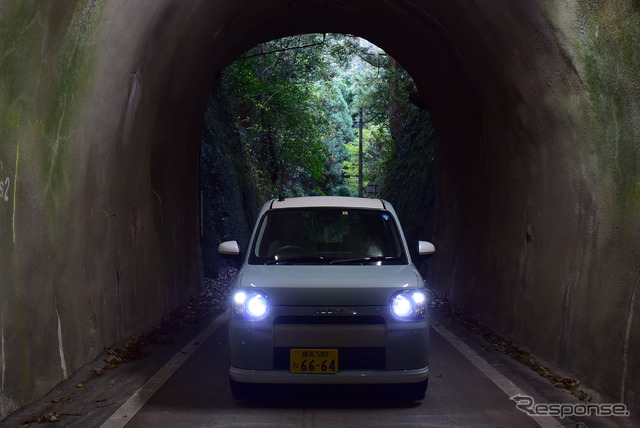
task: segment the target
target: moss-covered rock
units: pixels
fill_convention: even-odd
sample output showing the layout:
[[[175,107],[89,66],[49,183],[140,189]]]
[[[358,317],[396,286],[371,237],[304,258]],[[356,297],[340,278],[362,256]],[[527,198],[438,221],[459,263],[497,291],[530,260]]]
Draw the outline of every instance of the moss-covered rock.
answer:
[[[392,203],[398,214],[406,236],[411,246],[419,240],[432,240],[433,226],[435,210],[435,195],[436,189],[435,180],[437,169],[436,157],[437,143],[432,122],[427,111],[422,111],[407,127],[396,147],[394,155],[390,164],[382,187],[380,196]]]
[[[203,200],[203,226],[201,240],[204,274],[208,277],[214,277],[220,268],[234,262],[219,255],[217,249],[220,242],[227,240],[237,240],[243,250],[247,248],[251,231],[262,202],[256,189],[256,179],[252,173],[255,169],[247,152],[243,149],[241,140],[237,134],[228,113],[226,100],[217,86],[211,95],[205,116],[202,139],[200,169],[200,183]]]

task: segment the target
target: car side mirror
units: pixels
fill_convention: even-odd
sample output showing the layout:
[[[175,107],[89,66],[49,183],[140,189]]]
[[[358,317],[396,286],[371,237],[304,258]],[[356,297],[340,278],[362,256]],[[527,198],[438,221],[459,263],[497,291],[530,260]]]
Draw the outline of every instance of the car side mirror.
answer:
[[[237,241],[233,240],[234,241],[226,241],[219,244],[218,251],[219,254],[224,255],[237,256],[240,254],[240,250],[239,245]]]
[[[430,256],[434,254],[435,252],[435,247],[432,243],[425,241],[418,241],[418,256]]]

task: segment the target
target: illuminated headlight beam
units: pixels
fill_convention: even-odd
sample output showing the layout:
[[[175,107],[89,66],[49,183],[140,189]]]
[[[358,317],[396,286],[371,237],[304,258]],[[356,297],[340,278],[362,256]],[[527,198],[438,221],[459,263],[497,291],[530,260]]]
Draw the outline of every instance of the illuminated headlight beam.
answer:
[[[422,290],[402,290],[395,293],[392,297],[390,303],[390,310],[393,316],[397,319],[405,321],[412,321],[424,319],[426,315],[426,293]]]
[[[246,291],[243,290],[235,292],[232,298],[232,306],[235,315],[250,320],[258,320],[264,318],[268,313],[270,305],[268,298],[265,293],[255,290],[250,290]]]

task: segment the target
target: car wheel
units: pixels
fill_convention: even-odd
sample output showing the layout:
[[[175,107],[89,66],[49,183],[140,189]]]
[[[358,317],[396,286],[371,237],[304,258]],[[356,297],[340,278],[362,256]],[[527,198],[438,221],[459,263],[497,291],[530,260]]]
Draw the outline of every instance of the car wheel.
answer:
[[[415,400],[420,400],[424,399],[428,385],[428,379],[418,383],[408,385],[407,394],[408,398]]]
[[[240,400],[246,400],[250,398],[251,392],[251,385],[233,380],[234,379],[229,379],[232,395],[235,399]]]

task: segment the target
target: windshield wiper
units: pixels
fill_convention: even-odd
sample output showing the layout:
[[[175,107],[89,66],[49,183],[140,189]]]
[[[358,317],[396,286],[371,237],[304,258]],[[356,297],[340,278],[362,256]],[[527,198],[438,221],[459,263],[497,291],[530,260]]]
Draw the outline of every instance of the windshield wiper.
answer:
[[[283,264],[300,264],[309,263],[313,262],[313,264],[326,264],[330,263],[330,261],[321,256],[300,256],[296,257],[292,257],[288,258],[278,259],[271,260],[265,263],[266,265]]]
[[[356,258],[336,259],[332,260],[330,264],[362,264],[376,262],[392,260],[398,260],[400,257],[384,256],[377,256],[373,257],[360,257]]]

